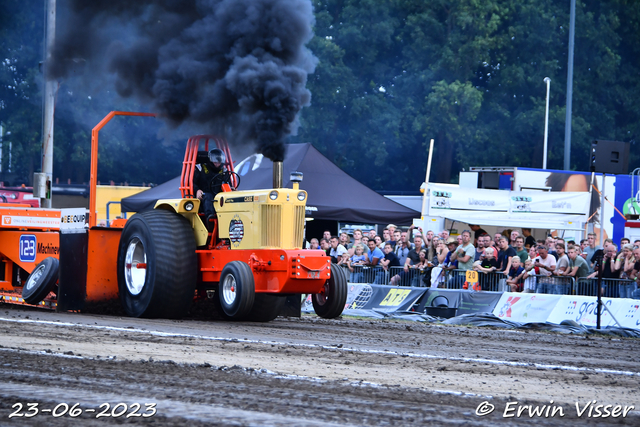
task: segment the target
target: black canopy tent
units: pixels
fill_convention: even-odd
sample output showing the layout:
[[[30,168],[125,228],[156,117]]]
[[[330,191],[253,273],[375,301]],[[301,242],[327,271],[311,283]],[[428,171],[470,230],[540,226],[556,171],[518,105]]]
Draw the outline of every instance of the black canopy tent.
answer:
[[[394,223],[400,225],[412,224],[412,218],[420,218],[420,213],[399,204],[375,192],[348,175],[325,157],[309,143],[288,145],[283,167],[283,186],[291,188],[289,173],[293,171],[303,172],[304,177],[300,187],[308,192],[307,215],[315,219],[368,224],[381,224]],[[239,190],[264,189],[273,187],[272,162],[261,156],[254,155],[239,164],[235,169],[241,178]],[[176,177],[168,182],[138,194],[122,199],[122,212],[139,212],[152,209],[158,199],[180,198],[179,183],[181,177]]]

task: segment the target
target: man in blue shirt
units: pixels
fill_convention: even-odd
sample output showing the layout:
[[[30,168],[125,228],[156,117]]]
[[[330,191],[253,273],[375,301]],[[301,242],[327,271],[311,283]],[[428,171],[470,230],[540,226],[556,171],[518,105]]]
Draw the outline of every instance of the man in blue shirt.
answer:
[[[378,266],[379,260],[383,258],[384,256],[383,252],[376,246],[375,240],[371,239],[367,243],[369,249],[367,253],[368,257],[368,265],[373,266]]]

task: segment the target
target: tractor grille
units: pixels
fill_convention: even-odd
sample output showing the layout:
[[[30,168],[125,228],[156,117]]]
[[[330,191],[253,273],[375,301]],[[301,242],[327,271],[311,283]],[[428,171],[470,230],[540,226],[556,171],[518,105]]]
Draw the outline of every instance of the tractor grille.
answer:
[[[281,215],[282,217],[282,207],[279,205],[261,205],[261,246],[274,247],[281,247],[282,225]]]
[[[261,247],[271,247],[287,249],[300,248],[303,242],[305,206],[286,206],[285,209],[289,209],[293,208],[293,221],[290,223],[283,224],[282,213],[283,205],[261,205]]]
[[[294,240],[291,247],[296,248],[302,247],[303,241],[304,226],[305,216],[305,206],[294,206],[294,231],[293,236]]]

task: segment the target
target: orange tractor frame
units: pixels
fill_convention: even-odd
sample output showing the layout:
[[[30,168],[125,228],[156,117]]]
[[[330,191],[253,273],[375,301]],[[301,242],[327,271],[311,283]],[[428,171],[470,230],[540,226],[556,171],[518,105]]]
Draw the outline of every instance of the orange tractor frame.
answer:
[[[22,304],[27,303],[60,310],[83,310],[88,304],[119,298],[129,316],[176,318],[184,316],[195,298],[213,298],[221,314],[228,319],[266,321],[276,318],[288,296],[310,293],[317,315],[330,318],[339,316],[345,308],[348,280],[342,268],[332,265],[323,250],[302,250],[306,192],[299,189],[298,178],[291,189],[275,185],[272,189],[236,191],[241,177],[234,173],[229,148],[224,139],[206,136],[191,137],[187,143],[180,182],[181,199],[158,200],[153,210],[136,214],[129,219],[118,219],[108,227],[97,226],[96,196],[99,131],[116,115],[135,116],[155,116],[149,113],[114,112],[108,114],[92,131],[90,209],[86,225],[82,209],[64,210],[29,208],[22,206],[0,205],[0,258],[4,264],[4,277],[0,274],[0,296],[3,302]],[[214,199],[215,219],[206,225],[193,188],[194,171],[206,156],[211,141],[226,154],[226,167],[233,178]]]

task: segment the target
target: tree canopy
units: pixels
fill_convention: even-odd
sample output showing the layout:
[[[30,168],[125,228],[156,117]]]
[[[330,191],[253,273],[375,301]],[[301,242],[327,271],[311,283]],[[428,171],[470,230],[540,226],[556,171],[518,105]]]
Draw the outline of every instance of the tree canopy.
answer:
[[[289,137],[289,142],[309,142],[349,174],[375,190],[416,191],[424,179],[430,138],[436,139],[431,181],[455,182],[459,170],[473,166],[542,167],[546,85],[543,78],[551,77],[548,168],[563,168],[569,21],[569,1],[533,0],[317,0],[313,2],[315,13],[315,35],[307,47],[319,58],[315,72],[308,77],[307,87],[312,92],[311,106],[301,110],[299,134]],[[636,0],[578,0],[576,18],[571,159],[571,169],[588,170],[591,141],[598,139],[631,141],[630,169],[640,166],[637,142],[640,130],[640,3]],[[2,153],[2,179],[26,182],[40,168],[41,120],[41,71],[43,27],[43,1],[5,0],[0,5],[0,120],[12,145],[12,176],[7,175],[8,156]],[[144,106],[117,97],[112,88],[82,86],[70,79],[60,82],[56,110],[54,176],[64,181],[87,182],[89,170],[90,129],[111,109],[145,110]],[[178,175],[183,144],[170,142],[187,134],[187,128],[170,136],[158,133],[159,126],[132,119],[104,133],[98,179],[135,182],[162,182]]]

